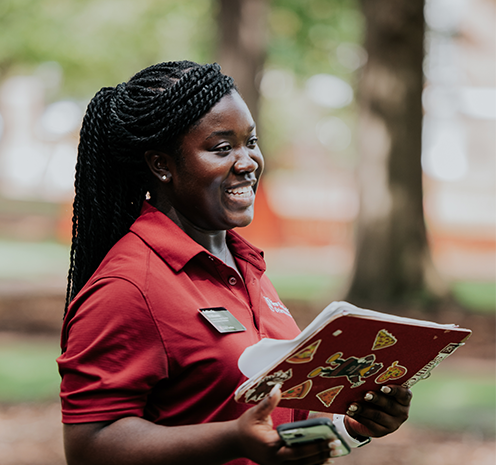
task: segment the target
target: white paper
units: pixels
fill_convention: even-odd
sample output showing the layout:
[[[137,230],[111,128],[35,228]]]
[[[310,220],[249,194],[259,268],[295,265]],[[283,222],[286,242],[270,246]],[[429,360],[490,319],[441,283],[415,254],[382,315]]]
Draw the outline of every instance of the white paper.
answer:
[[[445,327],[446,329],[457,327],[451,324],[443,325],[436,323],[423,320],[419,320],[396,316],[359,308],[346,302],[333,302],[324,309],[297,337],[291,340],[282,340],[267,338],[262,339],[257,343],[245,349],[238,361],[238,366],[240,370],[246,377],[251,378],[261,373],[284,357],[304,340],[318,329],[326,322],[342,314],[355,315],[385,320],[407,324],[419,324],[426,327]],[[244,382],[237,391],[243,388]]]

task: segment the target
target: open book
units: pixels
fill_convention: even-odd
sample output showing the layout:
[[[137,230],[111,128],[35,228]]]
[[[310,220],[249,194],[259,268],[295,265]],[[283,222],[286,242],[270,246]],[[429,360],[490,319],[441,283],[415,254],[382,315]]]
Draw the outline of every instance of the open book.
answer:
[[[263,339],[243,352],[238,362],[239,369],[249,379],[236,390],[235,400],[242,403],[258,403],[269,393],[275,384],[282,384],[282,398],[279,406],[333,413],[345,413],[350,403],[362,400],[367,391],[379,390],[382,385],[397,383],[409,388],[422,379],[427,378],[435,367],[465,342],[471,334],[471,330],[459,328],[455,325],[443,325],[432,322],[396,316],[359,308],[346,302],[333,302],[320,313],[308,327],[292,340]]]

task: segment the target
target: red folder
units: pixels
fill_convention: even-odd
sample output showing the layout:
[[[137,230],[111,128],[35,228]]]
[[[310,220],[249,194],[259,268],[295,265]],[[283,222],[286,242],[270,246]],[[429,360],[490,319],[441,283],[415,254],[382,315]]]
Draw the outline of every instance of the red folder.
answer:
[[[291,341],[265,339],[245,350],[239,360],[239,368],[249,379],[238,388],[235,394],[236,402],[257,404],[269,393],[274,385],[282,383],[282,400],[278,406],[332,413],[345,413],[352,402],[362,400],[367,390],[378,391],[383,385],[398,384],[408,387],[429,376],[432,370],[443,360],[464,344],[471,334],[471,330],[460,328],[455,325],[443,325],[427,321],[411,319],[358,308],[346,302],[334,302],[325,309],[298,337]]]

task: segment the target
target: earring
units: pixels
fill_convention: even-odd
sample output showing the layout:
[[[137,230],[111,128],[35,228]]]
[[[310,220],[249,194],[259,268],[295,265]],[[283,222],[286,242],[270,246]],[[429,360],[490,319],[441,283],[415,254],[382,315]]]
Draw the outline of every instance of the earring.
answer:
[[[162,177],[162,180],[166,181],[167,179],[167,175],[162,175],[161,179]]]

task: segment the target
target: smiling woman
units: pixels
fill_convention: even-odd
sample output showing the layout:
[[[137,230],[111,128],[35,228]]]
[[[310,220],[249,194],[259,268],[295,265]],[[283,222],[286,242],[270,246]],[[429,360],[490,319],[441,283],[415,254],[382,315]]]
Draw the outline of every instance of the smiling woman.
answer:
[[[234,401],[233,393],[244,379],[236,364],[244,349],[265,337],[291,340],[300,330],[286,309],[266,275],[262,251],[250,244],[232,229],[248,225],[253,219],[255,195],[264,164],[258,145],[254,120],[230,77],[221,74],[219,65],[200,65],[188,61],[157,64],[138,73],[129,82],[99,91],[88,106],[81,131],[76,172],[72,247],[59,369],[62,377],[61,392],[65,447],[68,464],[176,464],[193,463],[272,464],[276,463],[323,464],[336,447],[324,441],[294,448],[284,446],[273,426],[307,418],[308,412],[277,408],[282,393],[277,385],[264,401],[252,408]],[[361,405],[348,425],[350,434],[360,439],[360,435],[381,436],[395,430],[406,418],[411,397],[407,389],[395,388],[388,394],[375,393],[373,402]]]
[[[221,99],[188,133],[181,145],[181,158],[177,159],[166,152],[158,151],[146,151],[145,158],[151,171],[160,182],[152,203],[161,211],[166,212],[169,217],[192,237],[220,259],[230,254],[225,239],[225,231],[237,227],[247,226],[253,219],[256,188],[264,167],[263,157],[257,144],[255,125],[246,104],[235,90]]]

